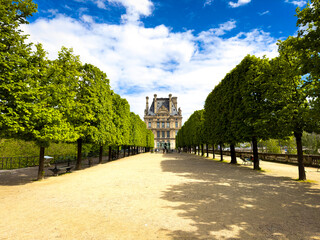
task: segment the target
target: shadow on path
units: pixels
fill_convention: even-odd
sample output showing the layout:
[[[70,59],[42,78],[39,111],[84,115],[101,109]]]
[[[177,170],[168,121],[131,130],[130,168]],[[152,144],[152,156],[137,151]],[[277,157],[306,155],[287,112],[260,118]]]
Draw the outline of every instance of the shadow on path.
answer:
[[[38,172],[38,166],[34,167],[32,167],[16,169],[8,170],[0,170],[0,186],[9,186],[24,185],[33,182],[37,180]],[[92,166],[98,165],[98,158],[95,159],[90,161],[90,164],[87,158],[82,161],[82,170],[86,169]],[[54,164],[50,164],[53,166],[49,167],[45,167],[45,178],[54,177],[59,177],[57,176],[53,176],[53,172],[49,170],[49,168],[53,168],[56,166]],[[58,164],[58,166],[66,166],[66,163],[61,163],[63,164]],[[63,174],[66,174],[64,170],[58,174],[60,175]],[[103,164],[108,162],[105,158]],[[71,174],[74,170],[75,171],[73,167]],[[70,164],[73,165],[75,164]]]
[[[161,163],[162,171],[176,174],[186,179],[185,183],[171,186],[162,194],[162,199],[175,203],[170,209],[177,210],[180,217],[192,220],[196,231],[175,231],[169,234],[173,239],[320,239],[320,189],[311,188],[312,184],[296,182],[289,178],[269,176],[260,172],[234,165],[212,161],[198,156],[187,154],[168,154]]]

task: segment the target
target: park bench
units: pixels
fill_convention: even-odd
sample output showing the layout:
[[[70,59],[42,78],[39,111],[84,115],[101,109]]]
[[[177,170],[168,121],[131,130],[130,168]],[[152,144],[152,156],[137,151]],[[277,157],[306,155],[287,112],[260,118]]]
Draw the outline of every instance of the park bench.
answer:
[[[249,158],[241,157],[239,158],[242,160],[242,164],[247,165],[252,165],[253,163]]]
[[[44,166],[46,167],[50,167],[51,166],[50,163],[52,161],[53,157],[49,156],[44,156]]]
[[[57,176],[59,172],[64,170],[67,172],[65,173],[70,173],[72,168],[74,167],[72,166],[58,166],[60,167],[55,166],[55,168],[49,168],[51,169],[48,169],[52,171],[54,176]]]

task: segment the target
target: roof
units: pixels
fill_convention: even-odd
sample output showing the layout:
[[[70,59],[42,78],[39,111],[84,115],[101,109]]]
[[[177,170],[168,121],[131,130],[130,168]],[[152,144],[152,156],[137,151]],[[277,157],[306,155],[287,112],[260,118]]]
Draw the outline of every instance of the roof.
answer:
[[[158,98],[156,99],[157,103],[157,112],[164,112],[169,114],[169,98]],[[150,116],[157,115],[154,112],[154,99],[149,109],[147,114],[146,115]],[[172,101],[170,103],[172,107],[172,113],[169,115],[176,116],[180,114],[174,105]]]

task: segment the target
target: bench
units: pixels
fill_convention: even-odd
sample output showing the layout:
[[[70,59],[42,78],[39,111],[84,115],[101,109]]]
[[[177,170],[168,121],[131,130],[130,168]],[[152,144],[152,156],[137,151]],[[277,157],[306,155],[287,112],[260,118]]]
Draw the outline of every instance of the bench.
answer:
[[[50,163],[53,159],[53,157],[48,156],[44,156],[44,167],[51,167]]]
[[[57,176],[59,172],[64,170],[67,172],[65,173],[70,173],[72,168],[74,167],[72,166],[63,166],[59,167],[55,166],[55,168],[49,168],[51,169],[48,169],[52,171],[54,176]]]
[[[240,157],[241,161],[242,159],[242,164],[247,165],[251,165],[254,163],[248,158]]]

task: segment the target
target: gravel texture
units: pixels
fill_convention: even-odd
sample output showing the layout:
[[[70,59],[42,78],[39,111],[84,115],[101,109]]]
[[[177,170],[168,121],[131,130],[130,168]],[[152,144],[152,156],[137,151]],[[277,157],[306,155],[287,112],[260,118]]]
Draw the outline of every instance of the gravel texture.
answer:
[[[251,166],[233,165],[190,154],[157,154],[147,153],[137,155],[56,177],[49,177],[41,181],[32,181],[36,176],[36,168],[24,169],[12,171],[0,171],[0,239],[19,239],[23,240],[44,239],[99,239],[103,240],[116,239],[247,239],[320,239],[320,171],[314,168],[307,168],[307,176],[310,182],[298,182],[293,180],[298,174],[297,167],[274,163],[262,162],[261,167],[266,171],[254,171]]]

